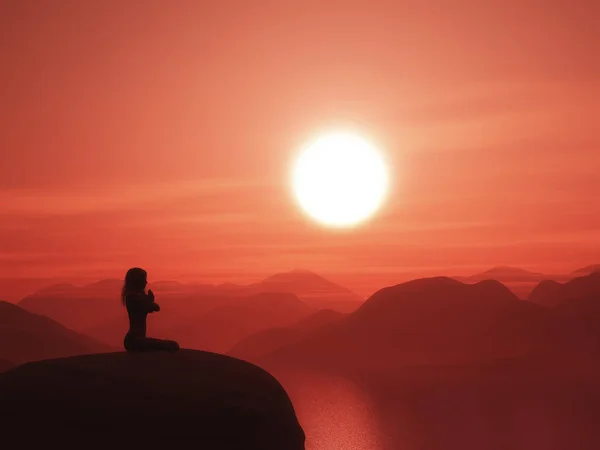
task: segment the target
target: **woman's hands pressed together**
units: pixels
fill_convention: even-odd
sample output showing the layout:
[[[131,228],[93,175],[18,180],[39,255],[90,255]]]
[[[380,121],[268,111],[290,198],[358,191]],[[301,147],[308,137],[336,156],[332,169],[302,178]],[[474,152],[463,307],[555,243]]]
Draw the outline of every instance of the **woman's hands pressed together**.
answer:
[[[156,312],[160,311],[160,306],[156,303],[155,302],[155,297],[153,292],[151,291],[153,290],[148,290],[147,297],[150,303],[151,303],[150,308],[151,308],[150,312]]]

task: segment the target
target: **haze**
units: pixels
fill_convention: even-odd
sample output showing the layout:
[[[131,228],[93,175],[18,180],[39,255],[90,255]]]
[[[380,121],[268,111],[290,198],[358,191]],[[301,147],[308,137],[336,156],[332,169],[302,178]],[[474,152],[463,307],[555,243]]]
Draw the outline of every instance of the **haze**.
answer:
[[[91,442],[135,442],[138,447],[174,448],[180,441],[215,450],[507,450],[597,450],[600,446],[600,201],[600,63],[600,3],[589,0],[424,1],[388,0],[40,1],[0,0],[0,425],[2,441],[28,449]],[[340,132],[362,137],[376,150],[352,161],[347,143],[313,156],[294,187],[294,165],[305,143]]]
[[[28,278],[122,276],[118,269],[143,260],[155,279],[174,278],[199,281],[256,280],[275,271],[304,267],[323,273],[365,295],[397,277],[451,272],[463,275],[495,264],[518,265],[551,272],[593,263],[600,250],[600,210],[595,196],[600,188],[597,118],[598,108],[598,33],[594,17],[598,7],[586,2],[455,2],[436,6],[406,2],[299,2],[292,8],[276,2],[208,2],[165,4],[158,2],[47,2],[35,6],[4,0],[0,16],[3,68],[0,83],[2,121],[0,179],[0,268],[5,278]],[[376,222],[350,233],[334,233],[309,224],[291,199],[287,169],[297,147],[316,133],[341,125],[375,136],[388,150],[397,183]]]

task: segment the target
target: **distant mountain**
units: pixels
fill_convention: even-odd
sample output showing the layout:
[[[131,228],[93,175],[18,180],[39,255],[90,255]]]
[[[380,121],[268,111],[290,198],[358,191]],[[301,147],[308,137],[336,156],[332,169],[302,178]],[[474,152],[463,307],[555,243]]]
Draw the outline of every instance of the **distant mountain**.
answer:
[[[42,448],[46,447],[79,448],[85,443],[135,442],[135,448],[177,448],[179,441],[186,449],[192,442],[196,448],[216,450],[304,450],[305,436],[286,391],[274,377],[255,365],[221,355],[181,349],[178,353],[149,353],[132,356],[122,352],[55,359],[26,364],[0,375],[0,392],[2,415],[2,442],[19,442],[19,448]]]
[[[124,343],[124,338],[129,328],[129,323],[126,311],[123,309],[121,313],[117,316],[112,317],[104,322],[87,328],[83,328],[82,332],[91,337],[99,341],[112,346],[118,347],[122,350]],[[154,322],[158,323],[160,328],[161,321],[153,321],[153,317],[151,313],[147,318],[147,324],[149,324],[149,332],[148,334],[158,338],[161,333],[156,330],[158,327],[152,323]]]
[[[36,291],[39,294],[47,294],[45,295],[54,294],[69,294],[74,292],[78,289],[75,285],[67,283],[62,283],[60,284],[56,284],[45,287]]]
[[[319,275],[307,270],[296,269],[291,271],[270,276],[252,286],[260,289],[264,292],[272,291],[277,292],[292,292],[301,297],[307,298],[316,297],[330,297],[331,299],[360,301],[361,297]]]
[[[257,332],[271,328],[288,326],[310,315],[315,310],[294,295],[283,293],[262,293],[247,297],[243,297],[231,302],[226,306],[218,307],[198,317],[188,319],[186,323],[180,323],[167,332],[170,337],[179,341],[182,346],[216,352],[225,352],[232,348],[239,341]]]
[[[452,364],[517,357],[545,350],[547,346],[537,329],[543,329],[549,316],[548,309],[518,299],[507,287],[496,281],[484,281],[474,284],[467,284],[445,277],[415,280],[378,291],[356,312],[341,320],[320,329],[302,341],[280,348],[260,360],[267,364],[273,361],[334,367],[357,367],[384,368],[426,364]]]
[[[328,308],[344,312],[356,310],[362,303],[361,297],[311,272],[298,270],[272,276],[260,282],[249,285],[224,284],[219,286],[195,284],[185,284],[174,281],[160,281],[149,284],[157,296],[157,301],[163,308],[160,314],[160,320],[149,319],[156,322],[157,331],[160,335],[179,324],[217,307],[226,305],[231,301],[263,293],[294,294],[304,302],[316,310]],[[127,319],[121,306],[120,295],[122,280],[106,279],[79,287],[68,284],[58,284],[41,289],[21,300],[18,305],[31,312],[45,315],[72,329],[98,338],[113,345],[119,345],[127,328]]]
[[[477,274],[467,277],[468,281],[475,282],[487,280],[491,279],[499,281],[503,283],[510,282],[538,282],[547,279],[547,276],[541,273],[533,272],[521,268],[506,266],[498,266]]]
[[[321,276],[306,270],[297,269],[287,272],[273,275],[259,282],[248,286],[248,289],[255,292],[287,292],[295,294],[302,300],[318,309],[333,309],[342,312],[350,312],[355,310],[364,302],[363,298],[347,289],[332,282]]]
[[[17,305],[31,312],[44,315],[51,318],[73,330],[82,331],[90,327],[104,322],[110,318],[119,314],[120,292],[122,281],[114,279],[106,279],[80,287],[67,284],[59,284],[44,288],[22,299]]]
[[[600,264],[595,264],[593,265],[587,266],[583,268],[578,269],[573,272],[572,271],[572,275],[576,277],[581,276],[588,275],[595,272],[600,272]]]
[[[209,293],[232,297],[246,297],[262,293],[288,293],[296,295],[301,300],[317,309],[331,309],[342,312],[354,311],[363,303],[364,299],[346,288],[334,283],[319,275],[307,270],[296,269],[291,271],[272,275],[259,282],[246,285],[230,283],[225,283],[214,286],[210,285],[179,285],[188,288],[189,292]],[[162,286],[168,282],[159,282]]]
[[[497,266],[476,274],[468,276],[456,276],[452,278],[462,282],[476,282],[491,279],[499,281],[505,284],[525,284],[536,283],[547,280],[566,281],[578,276],[587,275],[592,272],[596,271],[600,271],[600,264],[585,267],[577,270],[571,273],[543,273],[531,271],[517,267],[507,266]]]
[[[286,345],[292,344],[300,341],[316,330],[324,326],[342,319],[347,315],[331,310],[321,310],[313,314],[288,327],[282,327],[270,328],[251,335],[237,343],[227,354],[242,359],[249,361],[254,361]]]
[[[190,289],[188,285],[181,283],[177,281],[158,281],[150,284],[150,288],[154,290],[169,291],[178,291]]]
[[[600,303],[600,272],[591,272],[589,275],[577,277],[565,283],[560,283],[556,281],[548,280],[542,282],[530,293],[529,300],[532,302],[547,306],[555,306],[565,301],[576,299],[596,297]]]
[[[315,308],[298,299],[294,294],[280,291],[271,283],[248,286],[239,286],[234,293],[231,286],[189,285],[176,282],[155,282],[149,286],[155,292],[157,301],[161,306],[161,313],[148,315],[148,332],[151,336],[182,340],[188,347],[218,351],[227,351],[240,340],[260,330],[277,326],[286,326],[297,321],[313,312]],[[65,285],[53,286],[39,291],[23,299],[19,305],[33,312],[47,315],[73,329],[113,346],[122,347],[123,338],[128,328],[128,319],[119,297],[121,285],[120,280],[103,280],[81,287]],[[325,283],[316,276],[310,276],[314,283],[303,291],[315,292],[314,279],[318,280],[321,286]],[[206,319],[202,316],[214,310],[213,314]],[[331,284],[326,284],[332,292]]]
[[[0,278],[0,298],[13,303],[17,302],[25,296],[54,284],[65,284],[69,282],[67,280],[52,278]]]
[[[275,326],[290,324],[312,313],[313,309],[292,294],[282,293],[266,293],[243,296],[228,296],[203,294],[178,296],[172,293],[161,292],[157,291],[157,301],[161,306],[161,311],[156,314],[149,314],[147,320],[149,336],[180,340],[182,345],[197,349],[224,352],[240,340],[257,331]],[[129,326],[126,311],[121,307],[120,314],[102,323],[83,330],[85,334],[111,345],[122,347],[124,336]]]
[[[152,288],[156,296],[156,301],[161,307],[161,311],[156,314],[149,314],[147,318],[148,335],[155,337],[174,339],[173,333],[179,333],[179,326],[188,327],[190,323],[210,311],[239,301],[246,297],[235,297],[227,296],[214,290],[191,291],[186,288],[174,289],[170,286],[153,285]],[[115,304],[111,305],[111,314],[102,321],[80,330],[84,333],[105,343],[122,347],[124,336],[128,329],[129,325],[127,313],[120,300]]]
[[[554,280],[558,281],[571,279],[569,276],[562,274],[545,274],[531,271],[516,267],[508,266],[497,266],[477,274],[466,276],[456,276],[452,278],[465,283],[474,283],[487,280],[495,280],[504,284],[521,299],[527,299],[531,292],[539,282],[546,280]]]
[[[309,316],[301,320],[292,326],[295,328],[302,330],[313,330],[319,328],[323,326],[340,320],[348,315],[337,311],[325,309],[324,310],[320,310]]]
[[[246,361],[253,362],[285,346],[299,342],[309,334],[292,327],[275,327],[259,331],[241,340],[225,353],[226,355],[241,359]]]
[[[18,364],[29,361],[90,353],[104,352],[113,350],[113,348],[66,328],[53,320],[45,316],[33,314],[11,303],[0,302],[0,358]]]
[[[117,279],[104,279],[85,285],[84,289],[88,291],[100,292],[104,292],[110,294],[116,292],[120,292],[123,285],[123,280]]]

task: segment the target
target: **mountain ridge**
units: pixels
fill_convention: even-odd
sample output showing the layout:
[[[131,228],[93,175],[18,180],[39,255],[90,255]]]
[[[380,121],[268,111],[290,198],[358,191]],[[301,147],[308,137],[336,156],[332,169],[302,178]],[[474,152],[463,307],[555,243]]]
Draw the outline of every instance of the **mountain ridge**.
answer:
[[[538,327],[544,331],[549,313],[547,308],[521,300],[502,283],[492,280],[469,284],[446,277],[432,277],[412,281],[384,288],[372,295],[357,311],[338,321],[319,330],[301,341],[280,348],[260,359],[261,364],[279,363],[323,367],[384,367],[391,369],[408,366],[428,364],[448,365],[503,358],[512,358],[546,351],[547,345],[531,329]]]
[[[16,305],[6,302],[0,302],[0,357],[14,364],[18,364],[30,361],[56,357],[108,351],[114,348],[68,328],[57,322],[45,316],[31,313]]]
[[[593,296],[598,296],[600,299],[600,272],[591,272],[590,274],[576,277],[564,283],[562,283],[552,280],[547,280],[540,283],[531,293],[528,300],[532,302],[548,306],[555,306],[562,302],[571,298],[577,298]]]

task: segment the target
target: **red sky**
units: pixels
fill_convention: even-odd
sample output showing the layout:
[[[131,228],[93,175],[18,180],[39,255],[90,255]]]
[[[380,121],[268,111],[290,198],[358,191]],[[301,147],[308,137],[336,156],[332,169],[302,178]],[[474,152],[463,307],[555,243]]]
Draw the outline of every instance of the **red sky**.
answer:
[[[2,0],[0,11],[0,278],[82,278],[121,277],[130,265],[147,267],[153,279],[242,282],[294,268],[312,269],[363,293],[413,275],[472,273],[501,263],[550,272],[600,262],[600,135],[598,124],[600,93],[600,5],[592,1],[317,1],[78,1],[30,2]],[[340,126],[354,128],[377,141],[392,166],[392,192],[384,208],[365,226],[345,231],[333,231],[310,222],[298,209],[290,192],[289,165],[299,146],[316,134]]]

